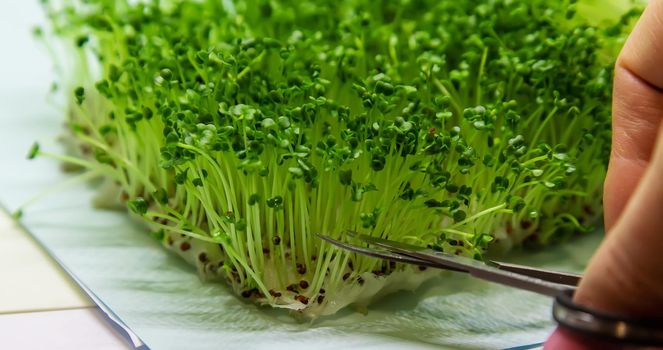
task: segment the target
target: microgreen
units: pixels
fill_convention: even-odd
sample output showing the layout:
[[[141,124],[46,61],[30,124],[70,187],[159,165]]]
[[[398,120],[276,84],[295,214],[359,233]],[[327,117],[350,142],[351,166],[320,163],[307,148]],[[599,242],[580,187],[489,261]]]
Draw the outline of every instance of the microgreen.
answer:
[[[600,213],[601,188],[610,149],[611,64],[637,9],[620,18],[617,10],[590,1],[416,1],[328,0],[168,1],[88,0],[46,4],[54,32],[76,51],[77,77],[71,87],[72,112],[68,120],[72,136],[97,156],[74,161],[108,176],[128,198],[126,206],[145,220],[163,244],[183,255],[205,253],[192,259],[205,277],[226,279],[238,294],[276,306],[299,310],[311,316],[329,314],[350,303],[369,299],[379,291],[365,287],[369,278],[379,282],[408,267],[340,251],[316,239],[315,232],[337,237],[349,230],[477,258],[490,249],[505,249],[525,242],[546,245],[588,228]]]
[[[39,154],[40,149],[40,145],[39,144],[35,142],[30,149],[27,156],[28,159],[32,159],[36,158]]]

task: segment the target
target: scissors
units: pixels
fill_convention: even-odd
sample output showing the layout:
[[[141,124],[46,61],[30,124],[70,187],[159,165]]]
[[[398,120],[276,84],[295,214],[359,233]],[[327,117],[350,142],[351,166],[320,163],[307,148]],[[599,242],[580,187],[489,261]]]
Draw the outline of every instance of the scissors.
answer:
[[[663,346],[663,319],[640,319],[605,313],[574,303],[573,298],[576,287],[582,276],[578,274],[562,272],[490,260],[480,261],[431,249],[348,231],[347,235],[362,243],[353,245],[318,233],[318,237],[335,246],[360,254],[396,262],[449,270],[465,273],[480,279],[540,294],[554,298],[552,313],[553,318],[560,326],[575,332],[602,340],[626,345],[655,346]]]

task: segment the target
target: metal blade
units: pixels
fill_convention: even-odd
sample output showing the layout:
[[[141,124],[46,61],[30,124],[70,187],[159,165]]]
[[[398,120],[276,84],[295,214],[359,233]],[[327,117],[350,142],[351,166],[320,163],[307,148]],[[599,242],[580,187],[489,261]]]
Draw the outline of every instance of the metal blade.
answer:
[[[437,251],[427,248],[419,247],[399,242],[395,242],[376,237],[364,235],[356,235],[357,238],[365,242],[370,243],[396,253],[434,262],[449,269],[454,269],[469,273],[475,277],[509,286],[538,293],[549,296],[554,296],[562,291],[573,287],[565,286],[543,279],[522,274],[526,270],[531,272],[531,269],[515,269],[513,265],[509,267],[514,270],[509,272],[509,269],[501,270],[498,265],[489,261],[489,265],[483,262],[465,257]],[[556,272],[547,271],[548,277]],[[505,263],[501,266],[507,266]]]
[[[424,260],[409,256],[391,252],[384,250],[378,250],[371,248],[360,247],[347,243],[336,240],[330,237],[319,234],[315,234],[320,238],[333,245],[356,253],[373,257],[380,258],[396,262],[436,268],[444,268],[437,264],[427,260]]]
[[[554,271],[522,265],[502,262],[498,261],[491,261],[494,265],[501,270],[510,271],[551,282],[571,286],[577,286],[583,275],[567,272]]]

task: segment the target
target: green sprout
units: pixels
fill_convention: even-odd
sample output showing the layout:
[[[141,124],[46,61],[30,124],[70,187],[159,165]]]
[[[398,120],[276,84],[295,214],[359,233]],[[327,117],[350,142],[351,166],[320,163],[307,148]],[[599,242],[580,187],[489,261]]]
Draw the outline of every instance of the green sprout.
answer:
[[[39,144],[35,142],[30,149],[27,156],[27,159],[31,160],[35,158],[39,155],[40,150],[40,146]]]
[[[601,215],[600,199],[610,146],[611,64],[640,9],[621,0],[608,7],[603,1],[411,0],[302,0],[190,1],[67,0],[46,2],[51,28],[75,54],[76,73],[59,86],[70,86],[72,106],[67,120],[68,134],[84,152],[79,155],[58,158],[105,175],[117,188],[128,208],[142,218],[160,242],[197,265],[202,277],[227,281],[237,294],[264,304],[296,310],[309,317],[330,314],[351,303],[366,303],[383,289],[413,288],[433,273],[339,250],[316,238],[316,232],[344,239],[348,230],[480,259],[488,250],[503,251],[520,244],[548,245],[589,229]]]

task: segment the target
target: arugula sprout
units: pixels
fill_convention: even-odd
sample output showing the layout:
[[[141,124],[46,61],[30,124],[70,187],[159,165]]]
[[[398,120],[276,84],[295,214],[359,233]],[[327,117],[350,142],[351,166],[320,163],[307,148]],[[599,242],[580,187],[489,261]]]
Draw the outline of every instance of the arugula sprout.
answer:
[[[604,1],[410,0],[303,0],[189,1],[67,0],[46,2],[53,32],[70,45],[76,63],[68,122],[70,134],[85,150],[76,163],[107,175],[133,213],[144,219],[163,244],[189,259],[206,279],[225,279],[239,295],[277,307],[291,308],[311,317],[330,314],[351,303],[365,303],[383,290],[414,287],[432,273],[338,250],[315,238],[315,232],[337,237],[350,230],[481,259],[488,249],[503,250],[525,243],[548,245],[576,233],[589,231],[600,214],[601,189],[610,148],[610,107],[612,63],[640,7],[620,1],[607,6]]]

